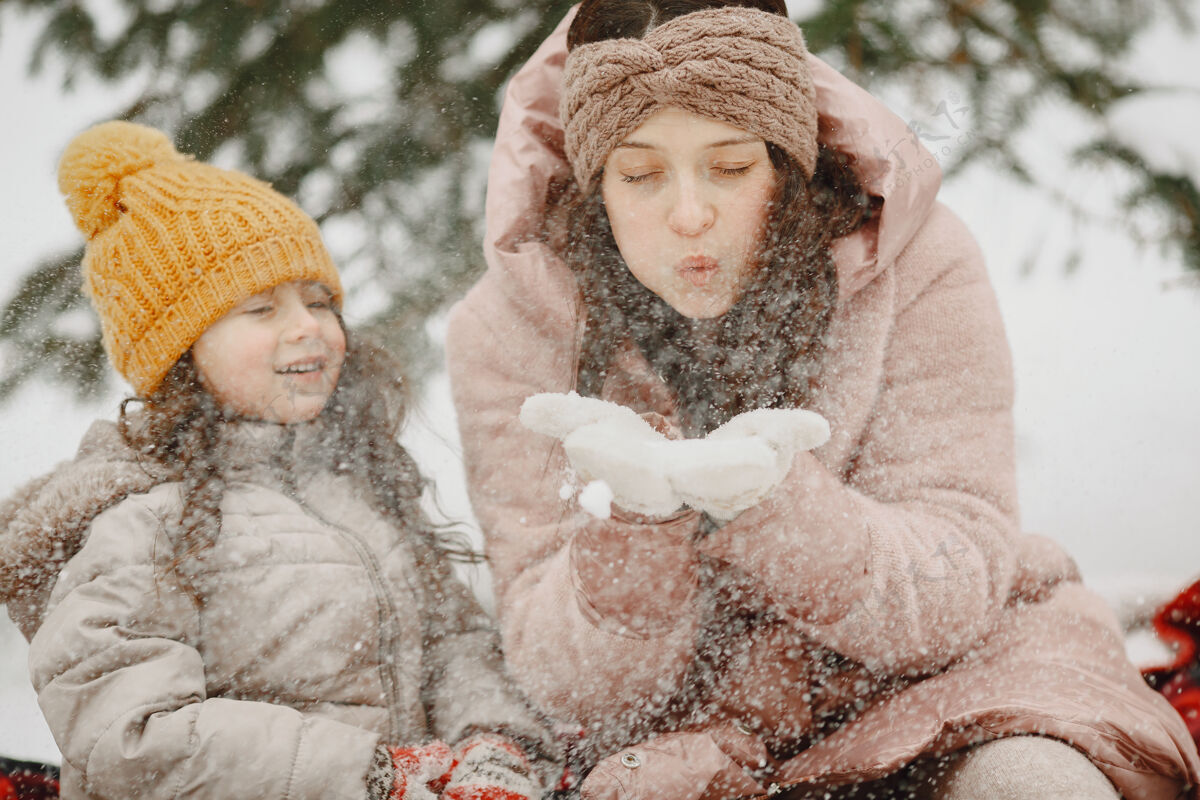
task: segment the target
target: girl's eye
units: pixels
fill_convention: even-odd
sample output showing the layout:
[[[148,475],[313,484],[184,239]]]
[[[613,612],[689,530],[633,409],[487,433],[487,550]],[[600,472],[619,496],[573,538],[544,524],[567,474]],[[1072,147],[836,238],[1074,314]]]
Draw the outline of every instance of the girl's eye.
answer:
[[[654,171],[637,174],[622,174],[622,181],[628,183],[640,183],[648,180],[655,176],[658,173]]]
[[[268,305],[264,305],[260,306],[253,306],[246,309],[244,313],[255,315],[263,315],[270,312],[272,310],[272,306]]]
[[[331,308],[330,302],[326,300],[315,300],[311,301],[307,304],[309,308],[316,309],[327,309]]]

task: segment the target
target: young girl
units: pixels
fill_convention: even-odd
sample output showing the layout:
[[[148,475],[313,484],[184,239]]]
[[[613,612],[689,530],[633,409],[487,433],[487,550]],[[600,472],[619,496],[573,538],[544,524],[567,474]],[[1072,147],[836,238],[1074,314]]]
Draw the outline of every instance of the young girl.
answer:
[[[82,270],[112,364],[136,389],[140,409],[123,409],[119,424],[95,423],[74,461],[28,487],[4,506],[0,595],[31,641],[30,666],[42,709],[63,753],[63,797],[448,798],[534,798],[553,759],[553,740],[506,680],[489,621],[449,570],[448,559],[469,554],[435,533],[418,508],[422,484],[414,462],[395,439],[405,406],[394,371],[378,351],[345,331],[340,313],[342,286],[315,224],[298,207],[258,180],[181,157],[161,132],[114,121],[95,127],[71,142],[60,164],[60,185],[88,244]]]
[[[508,666],[535,701],[584,727],[595,765],[581,787],[585,798],[870,797],[1155,799],[1194,795],[1200,763],[1183,723],[1127,662],[1115,620],[1057,545],[1019,530],[1014,476],[1011,367],[1000,316],[977,246],[956,216],[936,202],[937,165],[899,118],[809,53],[781,0],[585,0],[509,85],[489,179],[487,273],[452,314],[447,350],[473,502],[487,539]],[[777,463],[705,472],[703,460],[664,457],[737,440],[731,458],[766,453]],[[815,411],[828,421],[833,437],[809,453],[773,422],[802,412]],[[603,479],[615,496],[611,512],[561,490],[579,477]],[[562,394],[559,410],[528,430],[530,395]],[[670,443],[639,416],[692,441]],[[591,690],[576,691],[582,664]]]

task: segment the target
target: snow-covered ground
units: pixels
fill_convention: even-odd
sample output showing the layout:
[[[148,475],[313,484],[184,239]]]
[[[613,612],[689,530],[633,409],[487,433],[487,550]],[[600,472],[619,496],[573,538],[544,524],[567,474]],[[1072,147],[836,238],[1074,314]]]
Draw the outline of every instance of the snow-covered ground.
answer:
[[[1101,226],[1077,226],[1042,196],[979,167],[957,177],[942,194],[976,234],[987,257],[1013,346],[1018,387],[1017,417],[1021,497],[1025,527],[1057,538],[1076,556],[1088,581],[1114,599],[1169,592],[1200,572],[1200,416],[1194,407],[1200,395],[1200,361],[1193,352],[1200,336],[1200,283],[1181,279],[1183,267],[1163,258],[1154,246],[1135,247],[1118,232]],[[7,191],[0,193],[0,241],[8,268],[0,274],[0,298],[10,293],[21,271],[38,255],[76,239],[54,185],[55,156],[71,135],[115,106],[111,90],[84,82],[69,98],[62,97],[52,76],[34,80],[23,78],[31,38],[12,8],[0,6],[0,85],[10,123],[0,128],[0,170]],[[113,413],[120,391],[81,405],[45,384],[33,384],[0,409],[0,441],[5,442],[5,459],[0,464],[0,495],[69,455],[92,418]],[[0,754],[57,760],[55,745],[40,718],[25,673],[26,644],[4,618],[0,625]],[[408,439],[423,466],[439,482],[443,506],[456,516],[469,519],[454,424],[444,377],[437,377],[409,428]],[[1025,139],[1062,178],[1059,189],[1093,200],[1111,196],[1117,189],[1101,176],[1078,174],[1050,162],[1080,124],[1048,108]],[[1163,28],[1146,37],[1133,63],[1138,72],[1163,75],[1173,81],[1200,74],[1200,50],[1177,29]],[[1155,130],[1195,130],[1177,125],[1180,103],[1152,103],[1115,121],[1129,140],[1146,142]],[[1177,136],[1159,138],[1162,157],[1194,168],[1200,160],[1198,140]],[[1082,247],[1082,263],[1068,275],[1061,266],[1075,247]],[[487,576],[478,576],[480,594],[488,596]],[[1173,116],[1146,121],[1149,110],[1162,115],[1173,109]],[[1138,642],[1138,654],[1148,657],[1153,647]]]

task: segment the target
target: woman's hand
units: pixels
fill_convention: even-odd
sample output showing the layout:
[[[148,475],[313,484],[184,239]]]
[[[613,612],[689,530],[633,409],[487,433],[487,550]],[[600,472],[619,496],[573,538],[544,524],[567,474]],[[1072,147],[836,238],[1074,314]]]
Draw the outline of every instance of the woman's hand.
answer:
[[[611,488],[615,503],[630,511],[651,516],[666,516],[684,503],[719,520],[727,520],[761,501],[788,474],[795,452],[819,446],[829,439],[829,424],[817,413],[795,409],[761,409],[741,414],[702,439],[669,439],[644,417],[626,407],[593,398],[572,393],[531,395],[522,406],[521,420],[529,429],[561,439],[569,461],[585,480],[602,480]]]
[[[787,476],[796,452],[817,448],[828,440],[831,434],[828,422],[818,413],[797,409],[757,409],[738,415],[710,433],[703,441],[705,447],[692,458],[681,459],[672,474],[672,483],[688,505],[708,513],[714,519],[726,521],[760,502]]]
[[[561,439],[570,463],[585,481],[601,480],[611,489],[614,502],[622,508],[648,516],[666,516],[678,509],[683,502],[672,487],[668,475],[669,440],[644,418],[625,406],[572,393],[564,394],[545,393],[531,396],[523,404],[520,415],[521,422],[533,431]]]

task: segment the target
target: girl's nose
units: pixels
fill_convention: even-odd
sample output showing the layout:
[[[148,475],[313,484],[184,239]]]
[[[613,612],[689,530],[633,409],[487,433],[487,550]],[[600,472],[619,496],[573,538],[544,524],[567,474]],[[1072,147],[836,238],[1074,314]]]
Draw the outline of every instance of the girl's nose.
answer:
[[[286,339],[299,341],[317,335],[320,330],[320,322],[310,308],[302,302],[290,303],[284,320],[284,335]]]
[[[701,187],[691,182],[682,182],[678,187],[668,214],[668,224],[673,231],[682,236],[695,236],[703,233],[711,227],[715,219],[715,208],[710,199],[706,197]]]

